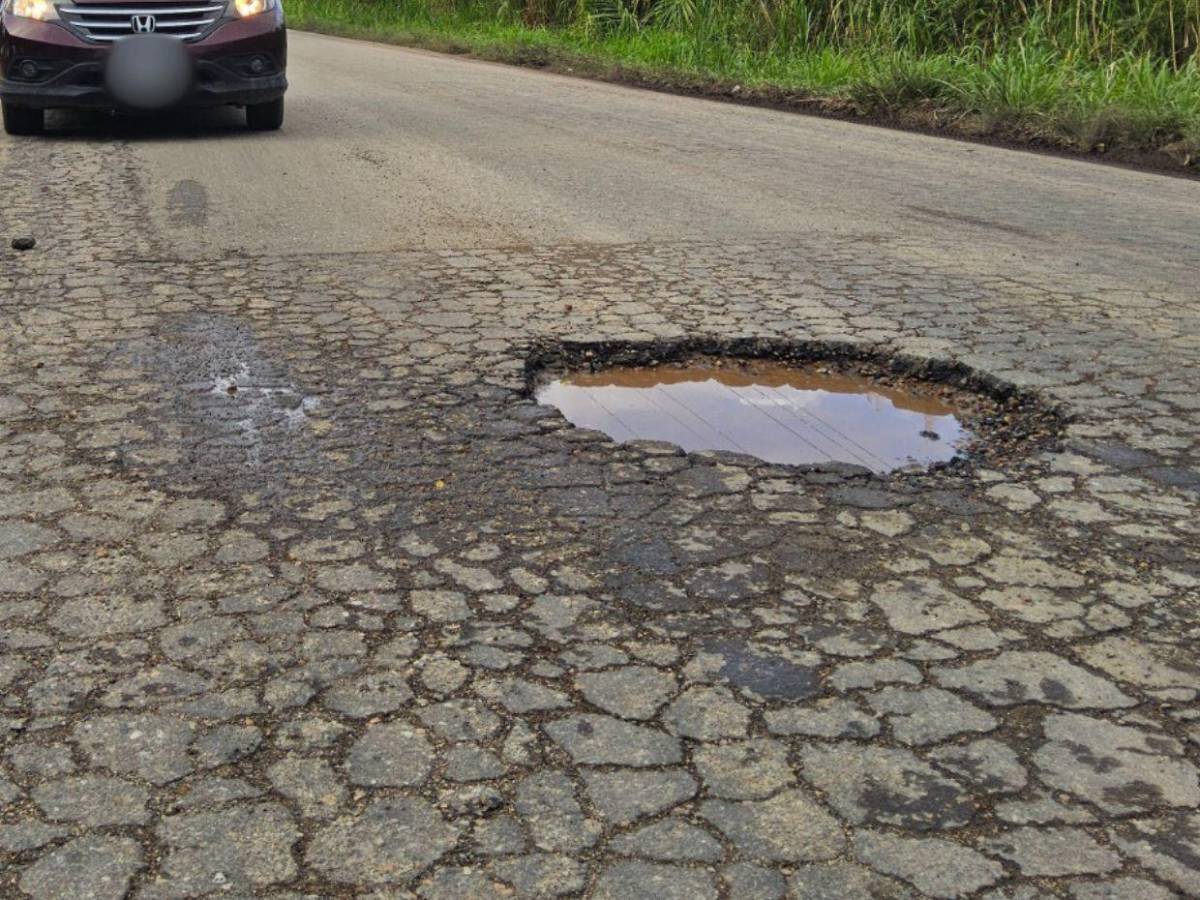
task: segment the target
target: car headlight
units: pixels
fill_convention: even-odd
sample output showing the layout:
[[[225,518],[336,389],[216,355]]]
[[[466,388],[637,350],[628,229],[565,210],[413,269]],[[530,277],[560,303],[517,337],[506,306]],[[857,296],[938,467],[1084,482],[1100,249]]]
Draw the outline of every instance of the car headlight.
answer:
[[[243,18],[255,16],[274,8],[278,0],[230,0],[231,11],[238,17]]]
[[[50,0],[11,0],[10,9],[14,16],[28,18],[40,21],[51,21],[59,18],[55,4]]]

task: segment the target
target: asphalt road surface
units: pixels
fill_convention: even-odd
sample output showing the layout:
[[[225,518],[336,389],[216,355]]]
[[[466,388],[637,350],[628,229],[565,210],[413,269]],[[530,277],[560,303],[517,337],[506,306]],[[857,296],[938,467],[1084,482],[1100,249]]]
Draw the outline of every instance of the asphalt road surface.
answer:
[[[890,131],[642,91],[457,58],[297,33],[291,38],[291,93],[286,130],[265,138],[244,134],[235,115],[213,117],[232,131],[135,141],[135,157],[146,173],[154,222],[176,247],[198,254],[227,249],[286,253],[540,245],[581,242],[746,241],[815,233],[945,234],[959,244],[965,236],[993,259],[1034,245],[1082,264],[1097,256],[1147,274],[1200,265],[1200,184]]]
[[[47,137],[0,142],[0,641],[0,897],[585,897],[623,898],[1164,898],[1200,895],[1200,622],[1200,183],[773,112],[720,105],[361,43],[294,34],[288,118],[281,134],[247,134],[234,113],[132,124],[57,114]],[[988,447],[958,468],[880,477],[845,467],[793,469],[730,454],[682,454],[663,444],[614,444],[530,400],[527,379],[536,361],[610,356],[617,340],[649,359],[685,348],[892,358],[1021,398],[995,419],[1002,435],[1057,411],[1059,423],[1035,443]],[[7,249],[20,233],[38,238],[31,252]]]

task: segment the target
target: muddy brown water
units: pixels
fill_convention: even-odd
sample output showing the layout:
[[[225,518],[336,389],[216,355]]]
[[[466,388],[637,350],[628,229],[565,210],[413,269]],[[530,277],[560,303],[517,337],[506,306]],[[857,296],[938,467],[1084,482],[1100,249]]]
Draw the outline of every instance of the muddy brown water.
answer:
[[[707,362],[647,367],[628,367],[565,375],[543,384],[536,392],[538,402],[557,407],[573,425],[600,430],[619,442],[643,438],[670,442],[686,450],[729,450],[784,464],[810,464],[835,461],[860,465],[881,473],[913,464],[925,465],[952,459],[970,435],[954,409],[934,394],[880,384],[860,375],[827,372],[763,361],[723,367]]]

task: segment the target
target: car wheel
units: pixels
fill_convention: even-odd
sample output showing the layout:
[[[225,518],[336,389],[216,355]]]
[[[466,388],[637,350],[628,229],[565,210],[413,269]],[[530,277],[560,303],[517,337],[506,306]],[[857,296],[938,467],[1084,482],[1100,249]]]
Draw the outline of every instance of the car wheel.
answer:
[[[37,108],[22,107],[3,102],[0,106],[2,110],[3,125],[6,133],[12,135],[33,135],[40,134],[44,127],[44,110]]]
[[[262,131],[279,129],[283,123],[284,115],[284,99],[281,97],[275,100],[264,103],[247,105],[245,109],[247,125],[250,129]]]

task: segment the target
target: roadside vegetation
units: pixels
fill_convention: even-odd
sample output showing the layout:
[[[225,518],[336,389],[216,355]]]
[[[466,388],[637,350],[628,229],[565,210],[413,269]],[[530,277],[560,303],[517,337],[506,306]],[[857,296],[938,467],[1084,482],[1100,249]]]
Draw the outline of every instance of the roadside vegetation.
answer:
[[[285,0],[292,27],[373,38],[669,88],[745,98],[956,132],[1034,142],[1089,152],[1152,152],[1186,166],[1200,160],[1200,0]]]

